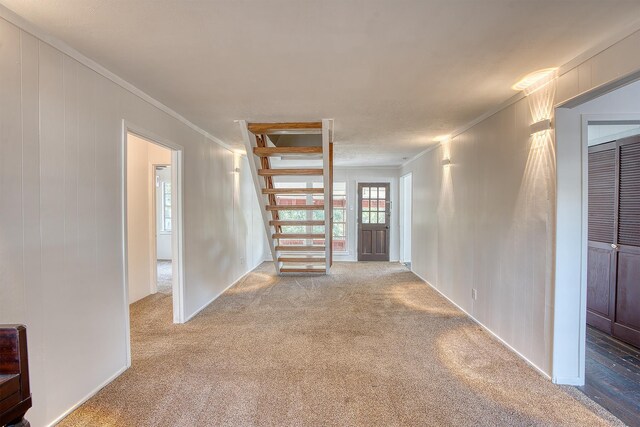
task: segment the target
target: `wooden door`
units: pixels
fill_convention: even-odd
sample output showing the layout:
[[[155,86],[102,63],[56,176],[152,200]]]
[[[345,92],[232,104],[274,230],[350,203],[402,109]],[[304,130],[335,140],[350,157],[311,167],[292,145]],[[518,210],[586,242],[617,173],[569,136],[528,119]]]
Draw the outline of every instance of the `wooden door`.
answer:
[[[588,162],[588,263],[587,286],[587,324],[611,335],[615,304],[615,277],[616,255],[615,247],[616,187],[616,171],[617,159],[616,142],[589,147]]]
[[[389,261],[390,223],[390,183],[359,183],[358,188],[358,261]]]
[[[636,136],[589,148],[589,197],[588,234],[587,323],[628,343],[640,347],[640,137]]]
[[[616,275],[617,281],[616,294],[615,317],[613,327],[613,335],[635,346],[640,347],[640,137],[632,137],[618,141],[619,158],[618,177],[619,177],[617,219],[617,266]]]

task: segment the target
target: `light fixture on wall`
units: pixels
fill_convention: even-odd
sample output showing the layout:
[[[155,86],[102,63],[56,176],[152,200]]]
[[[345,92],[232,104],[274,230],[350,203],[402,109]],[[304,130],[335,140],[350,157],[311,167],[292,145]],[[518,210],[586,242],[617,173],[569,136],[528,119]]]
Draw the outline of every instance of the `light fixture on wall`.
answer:
[[[452,163],[451,162],[450,158],[444,158],[442,161],[442,165],[444,166],[448,166]]]
[[[513,90],[520,91],[524,91],[528,94],[543,86],[552,80],[557,76],[558,68],[548,68],[540,70],[531,73],[527,75],[511,87]]]
[[[549,119],[544,119],[534,123],[530,126],[531,134],[532,135],[542,132],[550,130],[552,127],[551,120]]]
[[[451,139],[451,135],[447,134],[445,135],[440,135],[435,137],[434,140],[434,141],[439,142],[443,142],[448,141]]]

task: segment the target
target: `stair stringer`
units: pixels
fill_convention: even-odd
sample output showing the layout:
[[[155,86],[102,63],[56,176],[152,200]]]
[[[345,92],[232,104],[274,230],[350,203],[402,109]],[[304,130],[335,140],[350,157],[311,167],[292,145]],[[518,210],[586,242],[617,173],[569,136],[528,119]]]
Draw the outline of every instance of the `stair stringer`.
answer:
[[[278,261],[278,254],[275,248],[274,240],[271,236],[275,231],[275,227],[271,226],[269,222],[268,212],[264,207],[269,203],[268,196],[262,193],[262,189],[266,188],[264,181],[258,174],[258,170],[262,166],[258,164],[259,160],[253,153],[253,148],[257,146],[256,136],[249,131],[245,120],[239,120],[242,134],[253,183],[258,198],[265,231],[276,270],[276,274],[280,275],[280,264]]]

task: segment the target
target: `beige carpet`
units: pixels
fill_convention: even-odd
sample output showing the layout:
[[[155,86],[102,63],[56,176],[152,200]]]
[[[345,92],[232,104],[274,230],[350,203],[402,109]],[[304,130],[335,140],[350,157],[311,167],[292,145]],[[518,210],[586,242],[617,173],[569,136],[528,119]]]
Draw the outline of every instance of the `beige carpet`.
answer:
[[[401,265],[385,263],[337,263],[330,276],[276,278],[271,264],[261,266],[186,325],[171,324],[171,296],[156,294],[131,306],[133,367],[64,420],[61,426],[326,426],[350,425],[371,426],[597,426],[620,425],[619,421],[574,389],[555,386],[489,335]]]
[[[172,262],[164,260],[157,260],[157,291],[166,294],[172,294]]]

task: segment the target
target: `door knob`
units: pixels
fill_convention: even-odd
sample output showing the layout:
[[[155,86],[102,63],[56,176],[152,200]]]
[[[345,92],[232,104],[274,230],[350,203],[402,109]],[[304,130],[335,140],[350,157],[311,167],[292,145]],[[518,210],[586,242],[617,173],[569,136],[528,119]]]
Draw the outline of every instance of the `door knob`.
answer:
[[[611,248],[616,249],[618,248],[618,245],[614,244],[611,244]]]

